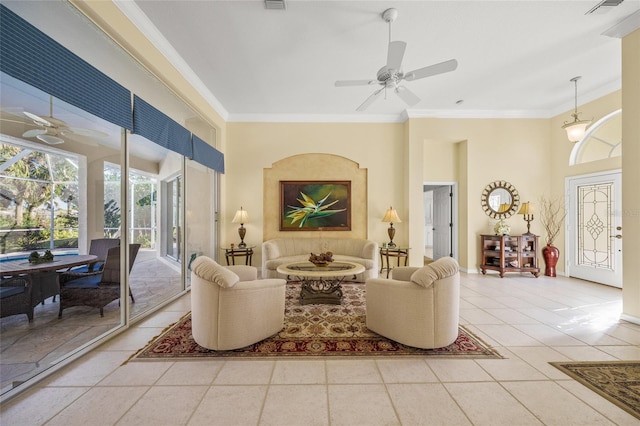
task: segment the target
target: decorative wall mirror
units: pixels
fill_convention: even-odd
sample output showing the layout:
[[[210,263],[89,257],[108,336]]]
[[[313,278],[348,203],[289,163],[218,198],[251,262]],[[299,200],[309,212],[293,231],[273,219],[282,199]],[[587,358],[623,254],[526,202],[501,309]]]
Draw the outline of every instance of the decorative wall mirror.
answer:
[[[481,200],[481,206],[487,215],[495,219],[507,219],[517,212],[520,204],[520,197],[515,187],[507,181],[496,181],[491,183],[483,190]]]

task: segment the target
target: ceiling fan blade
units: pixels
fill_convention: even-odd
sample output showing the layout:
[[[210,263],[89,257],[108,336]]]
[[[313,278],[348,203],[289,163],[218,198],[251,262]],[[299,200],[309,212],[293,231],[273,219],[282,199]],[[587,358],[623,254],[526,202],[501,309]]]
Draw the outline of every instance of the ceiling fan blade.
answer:
[[[68,127],[61,130],[61,134],[67,134],[69,133],[89,137],[106,137],[109,135],[103,132],[91,129],[75,127]]]
[[[413,106],[420,102],[421,99],[410,90],[403,86],[400,86],[395,89],[395,93],[409,106]]]
[[[359,111],[363,111],[367,109],[383,92],[385,88],[386,87],[382,87],[382,88],[376,91],[365,100],[356,110]]]
[[[406,43],[402,41],[394,41],[389,43],[388,52],[387,64],[387,68],[392,69],[398,69],[401,67],[402,61],[406,47]]]
[[[29,138],[36,137],[39,135],[43,135],[47,133],[47,130],[45,129],[31,129],[33,130],[28,130],[23,133],[22,136],[25,137]]]
[[[410,81],[427,77],[439,74],[448,72],[453,71],[457,68],[458,62],[454,59],[446,61],[409,72],[404,75],[404,80]]]
[[[340,80],[335,82],[335,86],[338,87],[356,86],[365,85],[369,85],[377,83],[377,80]]]
[[[23,111],[24,115],[26,116],[38,124],[44,126],[49,127],[53,127],[53,124],[47,120],[39,116],[29,112],[25,111]]]

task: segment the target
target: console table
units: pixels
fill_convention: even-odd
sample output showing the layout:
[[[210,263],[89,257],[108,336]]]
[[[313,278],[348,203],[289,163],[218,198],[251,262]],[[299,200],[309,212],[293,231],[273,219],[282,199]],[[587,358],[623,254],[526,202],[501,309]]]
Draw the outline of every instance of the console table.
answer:
[[[494,270],[499,272],[501,278],[508,272],[530,272],[537,278],[540,274],[540,270],[538,260],[538,236],[531,234],[525,234],[520,236],[502,235],[481,235],[481,259],[480,266],[482,274],[486,274],[486,270]]]

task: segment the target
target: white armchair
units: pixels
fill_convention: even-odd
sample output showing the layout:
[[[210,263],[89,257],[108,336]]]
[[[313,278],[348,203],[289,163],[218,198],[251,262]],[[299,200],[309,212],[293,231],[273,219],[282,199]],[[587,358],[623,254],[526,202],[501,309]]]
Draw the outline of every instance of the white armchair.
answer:
[[[409,346],[426,349],[444,347],[454,342],[458,335],[460,287],[458,263],[453,258],[445,257],[423,267],[404,267],[392,269],[392,279],[372,278],[366,280],[366,324],[368,329],[390,339]]]
[[[223,267],[210,258],[201,255],[191,263],[191,288],[192,334],[198,344],[211,350],[230,350],[244,347],[264,339],[276,333],[284,327],[285,287],[287,282],[283,279],[267,279],[257,280],[257,269],[251,266],[241,265]]]

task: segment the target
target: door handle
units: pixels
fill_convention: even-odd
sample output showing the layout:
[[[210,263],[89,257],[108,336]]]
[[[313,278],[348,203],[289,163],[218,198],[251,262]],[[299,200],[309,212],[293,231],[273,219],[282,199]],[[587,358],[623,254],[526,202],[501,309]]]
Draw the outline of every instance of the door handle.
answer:
[[[611,236],[610,238],[622,239],[622,235],[620,234],[616,234],[615,236]]]

